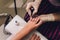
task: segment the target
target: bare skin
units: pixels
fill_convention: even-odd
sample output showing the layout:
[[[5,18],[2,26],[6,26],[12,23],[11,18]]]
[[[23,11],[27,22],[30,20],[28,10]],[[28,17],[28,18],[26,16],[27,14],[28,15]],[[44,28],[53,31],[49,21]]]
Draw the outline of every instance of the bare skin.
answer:
[[[24,28],[14,36],[11,40],[20,40],[21,39],[29,33],[40,25],[41,25],[43,20],[44,22],[45,20],[41,19],[42,18],[46,19],[44,18],[46,18],[46,13],[43,17],[41,17],[41,14],[40,17],[34,18],[32,20],[32,17],[26,25],[25,28]],[[31,6],[34,7],[35,11],[34,9],[33,15],[37,12],[39,4],[40,4],[42,0],[36,0],[33,2],[31,2],[27,4],[26,10],[29,14],[31,17],[31,11],[29,9]],[[54,21],[60,21],[60,14],[55,13],[57,14],[50,13],[54,15],[50,15],[53,17],[51,17],[50,21],[53,21],[51,19],[54,19]],[[33,40],[34,39],[35,40],[34,37],[34,36],[30,39]],[[40,20],[39,22],[37,21]],[[46,21],[48,21],[48,20],[46,20]],[[49,14],[48,15],[49,17]],[[50,18],[47,18],[48,19]],[[37,24],[37,22],[38,22],[38,23]],[[27,32],[26,33],[26,31],[27,31]],[[39,39],[39,38],[38,37],[38,39]]]
[[[14,37],[13,36],[11,40],[21,40],[23,37],[30,33],[32,30],[36,29],[38,26],[42,24],[42,21],[37,17],[36,18],[33,18],[34,19],[30,18],[30,19],[26,25],[22,30],[18,32]],[[40,20],[40,21],[39,20]],[[39,22],[38,21],[39,21]],[[38,22],[38,23],[37,23]]]
[[[31,12],[30,8],[33,7],[34,9],[33,14],[37,13],[39,5],[40,4],[42,0],[36,0],[33,2],[31,2],[27,4],[26,10],[31,17]]]
[[[47,22],[47,21],[60,21],[60,14],[57,13],[43,14],[43,16],[42,15],[40,15],[40,18],[42,21],[46,21]],[[35,0],[34,2],[30,2],[27,4],[26,10],[31,17],[31,11],[30,9],[32,5],[32,6],[35,10],[34,10],[32,15],[34,15],[38,11],[39,4],[41,4],[41,2],[42,0]],[[52,14],[50,17],[49,15]],[[45,16],[48,15],[49,17]],[[51,19],[49,20],[49,18]],[[41,16],[42,16],[42,17]],[[52,16],[52,17],[51,17]],[[43,18],[43,19],[42,18]],[[53,19],[53,20],[52,20]]]

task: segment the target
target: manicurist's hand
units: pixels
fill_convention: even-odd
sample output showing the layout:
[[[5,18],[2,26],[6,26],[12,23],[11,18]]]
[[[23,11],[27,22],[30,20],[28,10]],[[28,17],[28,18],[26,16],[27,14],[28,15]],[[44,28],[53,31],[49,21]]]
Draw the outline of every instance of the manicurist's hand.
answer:
[[[27,4],[26,10],[31,17],[31,12],[30,8],[33,7],[34,8],[33,15],[38,11],[39,4],[41,3],[41,0],[36,0],[33,2],[31,2]]]

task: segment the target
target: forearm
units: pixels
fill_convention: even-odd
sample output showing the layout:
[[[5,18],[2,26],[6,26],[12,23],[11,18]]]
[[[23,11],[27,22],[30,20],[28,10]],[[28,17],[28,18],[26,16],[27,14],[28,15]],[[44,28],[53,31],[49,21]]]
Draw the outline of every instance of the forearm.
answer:
[[[60,14],[54,13],[55,14],[52,13],[50,14],[44,14],[39,16],[41,20],[46,22],[51,21],[60,21]]]
[[[24,28],[13,37],[12,40],[20,40],[30,32],[32,31],[32,28],[27,26],[24,27],[26,28]]]
[[[60,21],[60,14],[56,13],[53,14],[52,12],[51,15],[49,18],[51,18],[51,21]],[[49,13],[48,15],[50,15]]]
[[[50,21],[60,21],[60,14],[54,13],[55,14],[52,13],[47,15],[50,17],[47,19],[50,19]]]

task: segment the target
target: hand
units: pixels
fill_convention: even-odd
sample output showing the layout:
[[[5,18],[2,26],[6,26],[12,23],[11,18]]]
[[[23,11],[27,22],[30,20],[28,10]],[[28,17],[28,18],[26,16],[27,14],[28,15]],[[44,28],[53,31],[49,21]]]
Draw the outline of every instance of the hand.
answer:
[[[36,13],[37,13],[39,5],[39,3],[37,2],[31,2],[27,4],[26,10],[31,17],[31,12],[30,8],[33,7],[34,8],[33,15]]]
[[[38,34],[33,34],[31,38],[29,39],[32,40],[41,40],[40,36],[36,35]]]
[[[30,20],[28,21],[28,23],[25,25],[32,28],[37,28],[40,25],[42,24],[42,21],[37,16],[36,18],[30,18]],[[40,21],[39,20],[40,20]],[[39,21],[39,22],[38,21]],[[38,23],[37,22],[38,22]]]

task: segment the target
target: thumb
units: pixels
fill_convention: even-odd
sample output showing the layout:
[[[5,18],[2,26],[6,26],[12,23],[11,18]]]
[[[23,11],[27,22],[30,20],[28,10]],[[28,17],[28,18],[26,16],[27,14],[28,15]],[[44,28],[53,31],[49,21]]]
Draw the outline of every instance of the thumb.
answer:
[[[31,10],[29,10],[28,13],[31,18]]]
[[[36,8],[33,12],[33,15],[37,13],[37,9]]]
[[[37,27],[43,23],[41,20],[35,25]]]
[[[30,7],[33,5],[30,3],[28,3],[26,9],[26,10],[31,17],[31,12]]]

